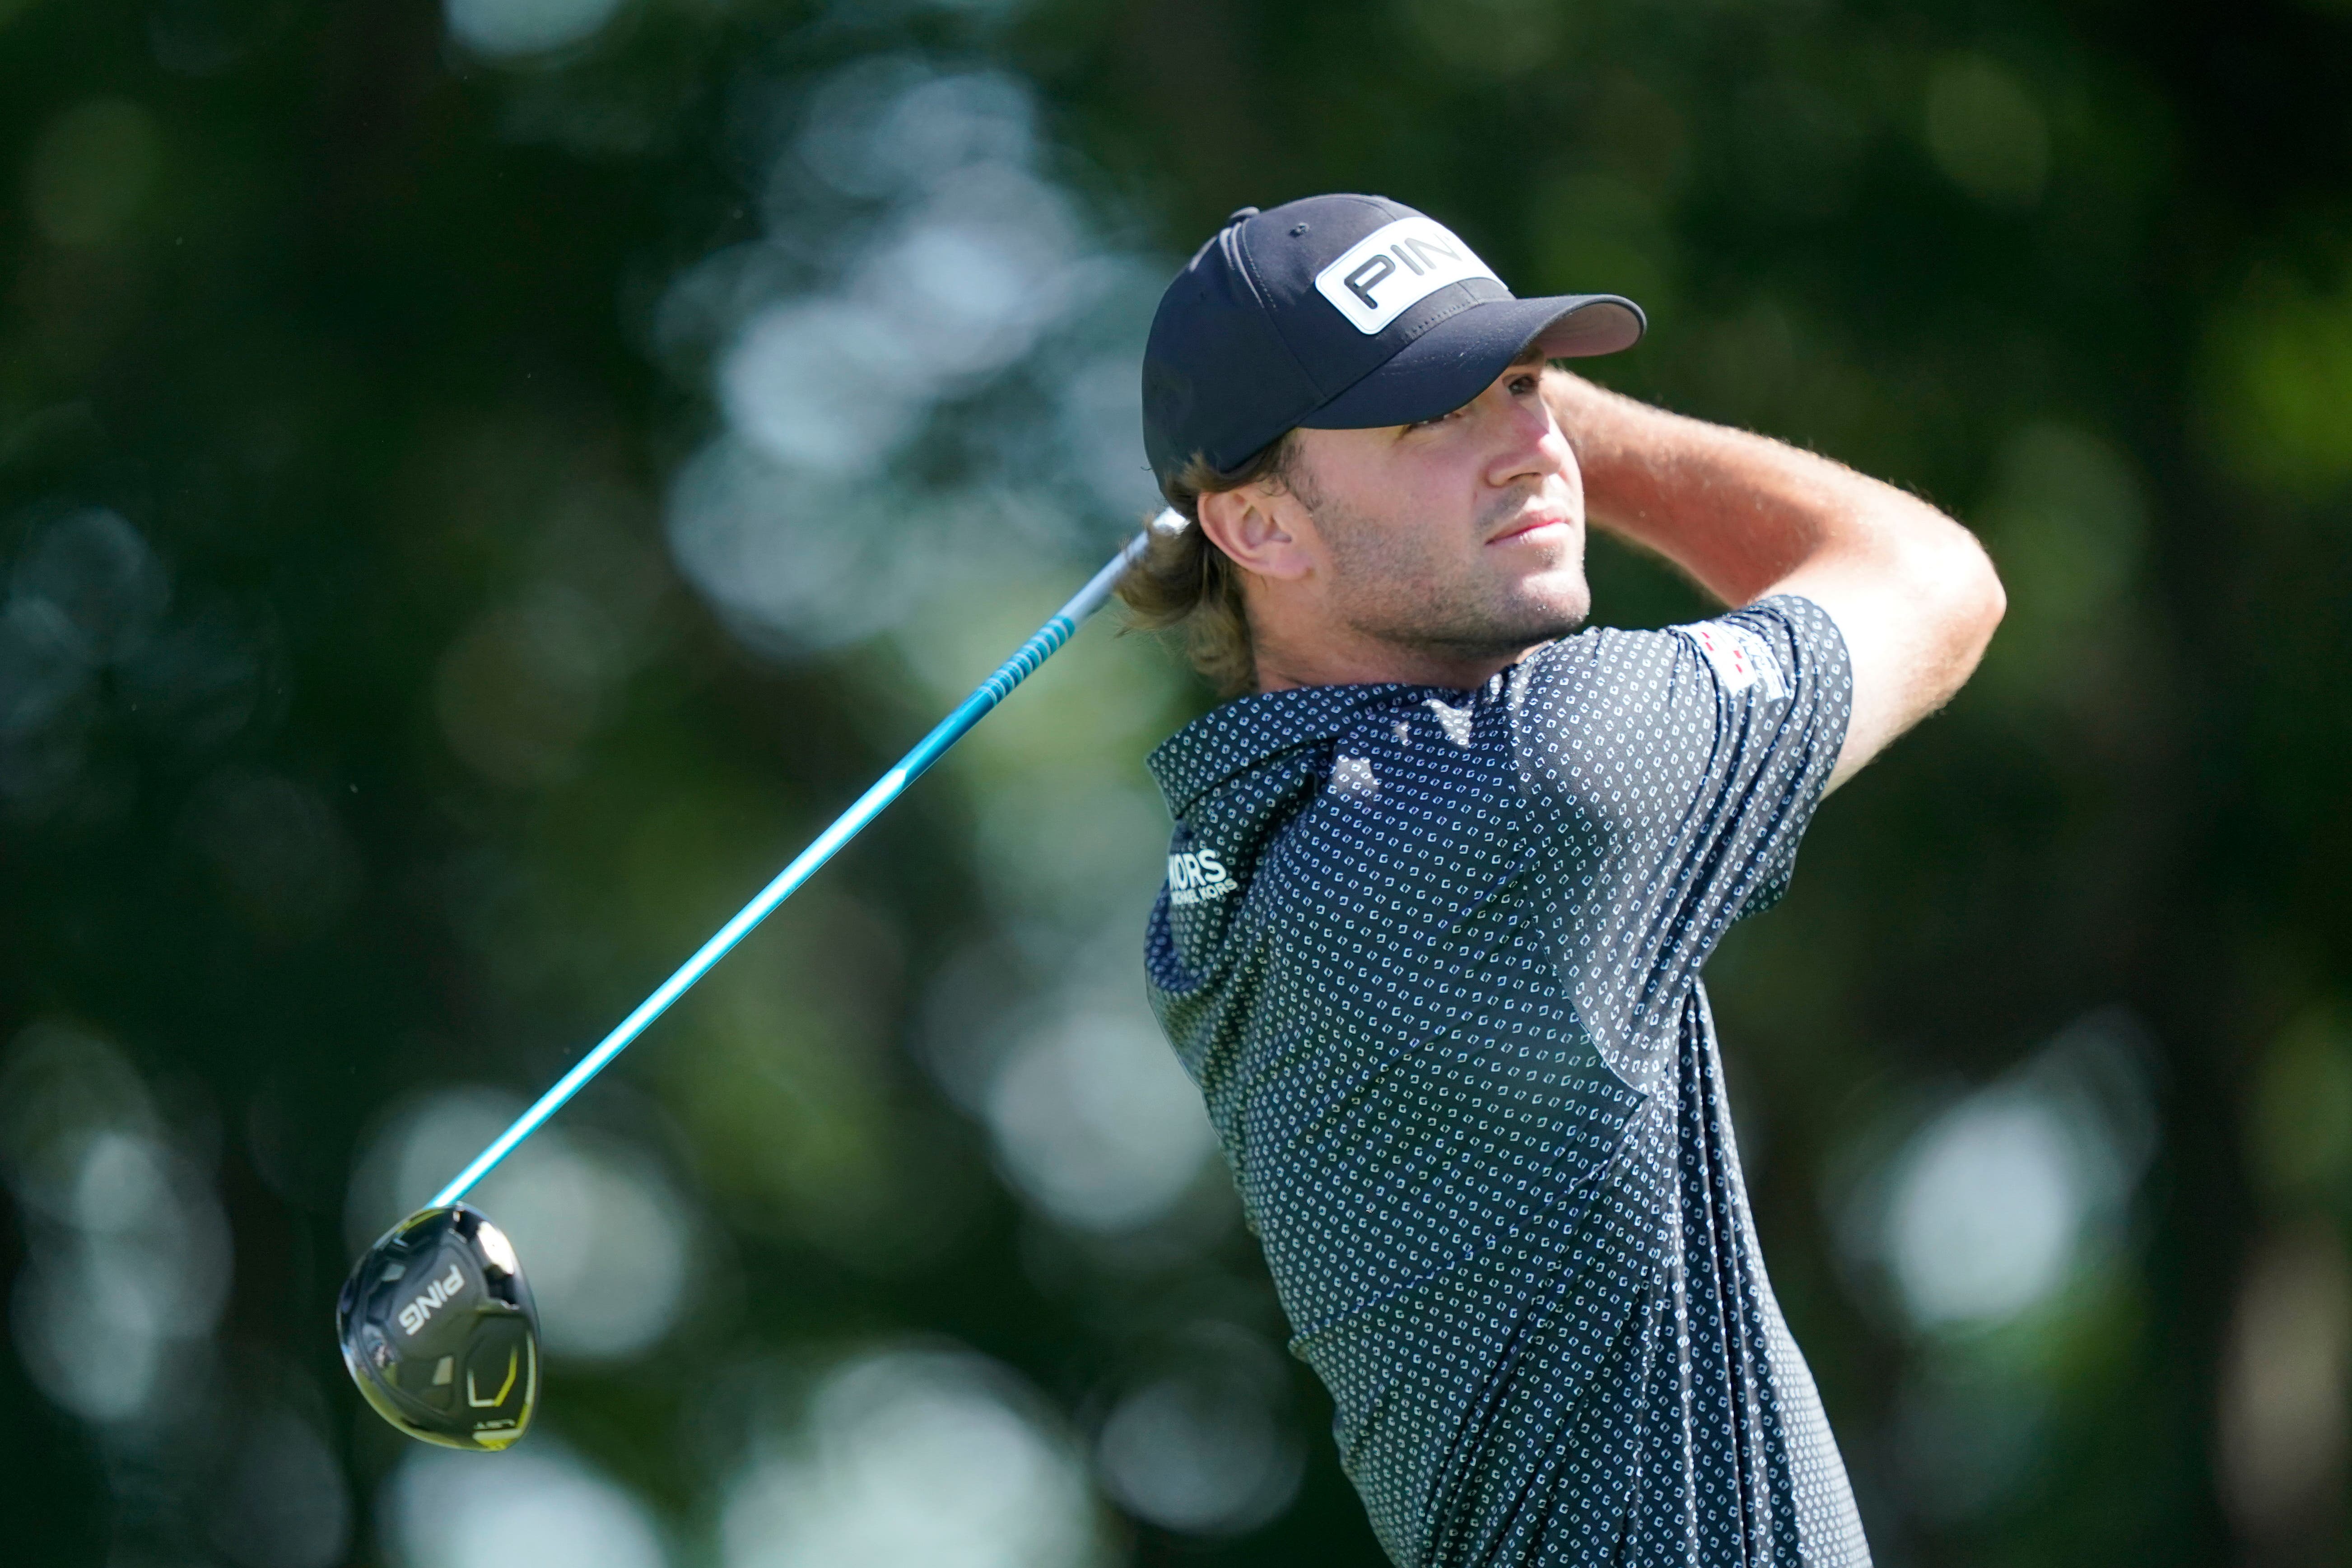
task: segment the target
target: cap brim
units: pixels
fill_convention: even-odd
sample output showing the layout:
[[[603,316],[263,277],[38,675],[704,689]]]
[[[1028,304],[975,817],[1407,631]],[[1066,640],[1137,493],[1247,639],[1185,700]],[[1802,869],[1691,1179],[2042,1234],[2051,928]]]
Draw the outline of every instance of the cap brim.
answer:
[[[1618,352],[1637,343],[1646,328],[1645,316],[1633,301],[1612,294],[1481,301],[1441,321],[1297,424],[1306,428],[1366,428],[1408,424],[1438,416],[1465,405],[1531,346],[1546,359],[1585,357]]]

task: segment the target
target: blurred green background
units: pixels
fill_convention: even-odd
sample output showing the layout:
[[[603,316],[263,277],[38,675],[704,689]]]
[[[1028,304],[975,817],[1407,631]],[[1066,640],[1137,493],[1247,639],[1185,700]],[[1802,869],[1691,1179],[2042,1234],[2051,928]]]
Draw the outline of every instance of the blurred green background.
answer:
[[[1711,971],[1759,1228],[1885,1564],[2342,1563],[2352,1300],[2352,9],[2335,0],[2210,7],[1791,0],[890,0],[826,6],[763,0],[0,0],[0,1272],[8,1281],[0,1431],[10,1562],[259,1568],[784,1568],[1378,1562],[1197,1109],[1142,1005],[1139,946],[1166,828],[1142,756],[1207,700],[1164,647],[1099,620],[479,1194],[533,1273],[552,1363],[539,1428],[496,1459],[409,1447],[360,1407],[334,1358],[332,1295],[355,1250],[426,1195],[1048,612],[1150,505],[1136,427],[1136,358],[1158,289],[1229,209],[1333,188],[1384,192],[1457,226],[1520,291],[1622,289],[1649,307],[1649,341],[1594,373],[1624,390],[1813,447],[1927,494],[1981,532],[2011,587],[2010,620],[1964,696],[1830,805],[1781,910],[1736,932]],[[1654,626],[1698,612],[1658,567],[1598,546],[1599,617]]]

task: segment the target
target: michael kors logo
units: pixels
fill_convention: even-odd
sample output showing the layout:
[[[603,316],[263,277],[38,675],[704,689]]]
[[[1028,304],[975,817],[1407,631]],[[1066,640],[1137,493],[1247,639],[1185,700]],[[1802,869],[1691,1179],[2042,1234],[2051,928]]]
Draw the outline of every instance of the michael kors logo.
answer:
[[[1171,906],[1186,907],[1224,897],[1234,891],[1238,885],[1217,855],[1210,850],[1170,855],[1168,858],[1168,883]]]

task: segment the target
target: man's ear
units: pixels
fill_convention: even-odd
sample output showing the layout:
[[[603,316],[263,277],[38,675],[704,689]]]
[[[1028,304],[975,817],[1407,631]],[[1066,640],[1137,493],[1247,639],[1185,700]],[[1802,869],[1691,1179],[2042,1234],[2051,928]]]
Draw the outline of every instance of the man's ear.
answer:
[[[1314,563],[1301,538],[1308,526],[1304,510],[1287,491],[1255,482],[1229,490],[1202,493],[1197,501],[1198,521],[1205,537],[1246,574],[1272,579],[1293,580],[1307,575]]]

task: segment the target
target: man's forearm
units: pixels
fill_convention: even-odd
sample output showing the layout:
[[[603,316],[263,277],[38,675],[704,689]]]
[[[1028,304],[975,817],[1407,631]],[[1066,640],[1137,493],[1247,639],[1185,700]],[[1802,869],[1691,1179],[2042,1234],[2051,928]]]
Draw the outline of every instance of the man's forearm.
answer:
[[[1547,376],[1547,395],[1580,462],[1590,522],[1666,557],[1727,605],[1748,603],[1826,552],[1869,553],[1899,546],[1903,533],[1952,528],[1948,519],[1906,493],[1827,459],[1766,437],[1668,413],[1557,371]]]
[[[1832,616],[1846,645],[1853,674],[1850,718],[1832,787],[1848,778],[1900,733],[1949,700],[1973,670],[2003,612],[2006,598],[1990,563],[1969,531],[1917,498],[1832,461],[1767,438],[1674,416],[1553,371],[1545,377],[1546,394],[1582,468],[1589,521],[1663,554],[1727,604],[1738,606],[1775,591],[1801,595]]]

